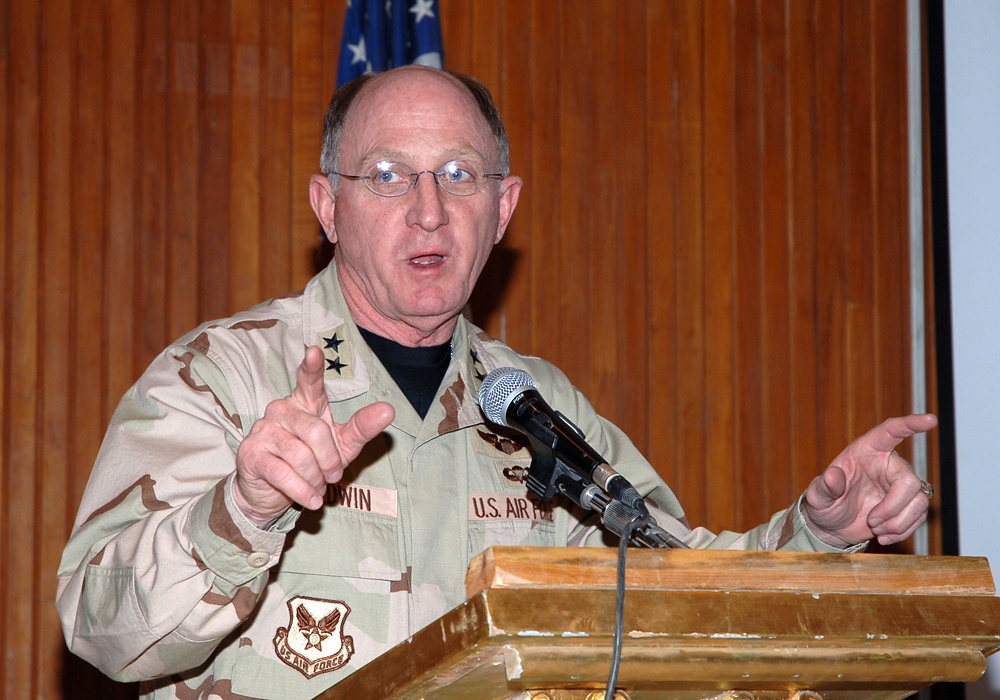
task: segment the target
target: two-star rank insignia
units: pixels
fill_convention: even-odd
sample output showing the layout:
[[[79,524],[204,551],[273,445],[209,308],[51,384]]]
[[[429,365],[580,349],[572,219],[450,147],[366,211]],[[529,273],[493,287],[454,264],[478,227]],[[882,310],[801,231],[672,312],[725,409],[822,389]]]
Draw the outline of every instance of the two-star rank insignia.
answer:
[[[326,371],[330,377],[335,371],[338,378],[353,379],[352,355],[351,344],[348,339],[346,324],[341,325],[320,334],[323,341],[323,350],[326,361]]]
[[[474,349],[470,349],[470,356],[472,361],[472,365],[476,379],[481,383],[486,377],[485,369],[478,355],[478,352]]]

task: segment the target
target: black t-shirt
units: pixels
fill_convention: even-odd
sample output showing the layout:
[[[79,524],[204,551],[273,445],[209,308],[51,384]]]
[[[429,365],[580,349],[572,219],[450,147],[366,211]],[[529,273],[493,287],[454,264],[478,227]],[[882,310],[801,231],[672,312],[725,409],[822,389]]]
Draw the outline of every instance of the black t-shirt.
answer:
[[[451,360],[451,343],[425,347],[407,347],[359,327],[360,334],[384,366],[421,418],[425,417],[443,379]]]

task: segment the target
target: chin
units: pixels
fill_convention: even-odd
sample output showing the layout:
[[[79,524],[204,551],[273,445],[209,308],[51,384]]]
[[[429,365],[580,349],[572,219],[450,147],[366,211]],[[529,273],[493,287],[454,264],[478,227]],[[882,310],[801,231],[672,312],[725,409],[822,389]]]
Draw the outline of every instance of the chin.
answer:
[[[438,286],[428,288],[417,288],[403,303],[400,308],[404,308],[409,315],[433,318],[446,318],[458,314],[465,305],[467,299],[453,294],[443,294]]]

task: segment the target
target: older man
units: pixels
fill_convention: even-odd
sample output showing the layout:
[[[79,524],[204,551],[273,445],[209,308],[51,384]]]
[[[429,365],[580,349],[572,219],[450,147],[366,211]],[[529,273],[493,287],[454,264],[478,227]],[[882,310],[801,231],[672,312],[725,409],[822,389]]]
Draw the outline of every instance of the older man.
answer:
[[[889,543],[907,537],[926,518],[927,498],[910,466],[892,450],[902,439],[936,424],[932,415],[889,420],[848,447],[795,504],[746,534],[689,529],[676,498],[622,433],[599,416],[559,370],[486,336],[460,315],[493,246],[501,239],[518,201],[522,180],[510,175],[504,128],[484,86],[469,78],[432,69],[411,67],[361,79],[337,91],[327,112],[321,170],[309,183],[312,206],[336,251],[335,261],[300,293],[201,327],[164,352],[128,392],[113,419],[60,567],[59,606],[70,648],[117,679],[142,679],[146,697],[311,698],[464,600],[463,575],[471,557],[493,544],[603,544],[603,534],[587,514],[563,502],[542,502],[528,496],[524,482],[531,455],[522,439],[485,422],[475,397],[483,377],[498,366],[527,369],[544,393],[651,502],[660,525],[692,546],[836,551],[857,548],[873,537]]]

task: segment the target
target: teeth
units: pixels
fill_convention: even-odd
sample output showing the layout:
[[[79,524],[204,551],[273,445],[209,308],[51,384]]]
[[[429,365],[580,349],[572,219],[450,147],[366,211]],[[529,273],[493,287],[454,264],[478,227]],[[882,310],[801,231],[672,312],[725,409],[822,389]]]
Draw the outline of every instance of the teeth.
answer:
[[[412,263],[425,266],[434,264],[438,262],[442,259],[440,255],[428,255],[412,258],[411,261]]]

